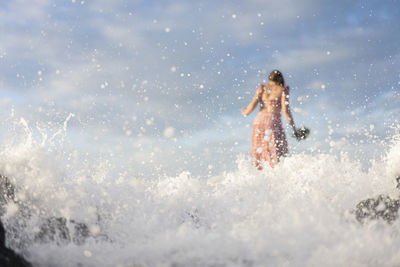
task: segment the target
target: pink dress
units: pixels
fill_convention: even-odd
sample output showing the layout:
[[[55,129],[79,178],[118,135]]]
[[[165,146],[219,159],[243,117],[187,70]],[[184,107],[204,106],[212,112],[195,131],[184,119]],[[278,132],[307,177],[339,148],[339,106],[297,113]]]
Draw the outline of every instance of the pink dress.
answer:
[[[288,146],[284,130],[283,130],[280,112],[270,112],[260,111],[255,118],[252,129],[252,144],[251,157],[255,159],[257,167],[261,168],[264,163],[268,162],[272,168],[278,163],[280,158],[287,155],[288,151]],[[281,108],[281,99],[270,100],[266,103],[263,102],[259,96],[259,102],[261,106],[270,105]]]

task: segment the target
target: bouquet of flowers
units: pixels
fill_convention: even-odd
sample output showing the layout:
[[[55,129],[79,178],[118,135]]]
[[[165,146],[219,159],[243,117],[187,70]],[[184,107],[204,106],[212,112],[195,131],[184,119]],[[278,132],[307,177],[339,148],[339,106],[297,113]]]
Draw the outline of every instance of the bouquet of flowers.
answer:
[[[292,136],[296,138],[298,142],[299,141],[306,139],[309,135],[310,133],[310,129],[306,127],[301,127],[303,128],[298,129]]]

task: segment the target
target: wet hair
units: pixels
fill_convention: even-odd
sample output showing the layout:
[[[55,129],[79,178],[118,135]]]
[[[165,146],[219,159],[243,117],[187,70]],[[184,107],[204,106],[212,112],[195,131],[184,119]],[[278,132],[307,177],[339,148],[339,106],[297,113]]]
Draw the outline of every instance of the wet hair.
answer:
[[[285,82],[282,74],[279,70],[274,70],[270,73],[269,77],[269,81],[270,80],[281,86],[285,86]]]

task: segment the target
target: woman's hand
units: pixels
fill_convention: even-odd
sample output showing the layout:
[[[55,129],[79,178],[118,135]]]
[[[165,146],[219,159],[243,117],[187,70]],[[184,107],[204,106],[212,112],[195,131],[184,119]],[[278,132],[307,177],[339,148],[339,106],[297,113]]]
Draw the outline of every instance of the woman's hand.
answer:
[[[243,116],[247,116],[248,114],[246,112],[246,108],[242,108],[241,111],[241,112]]]
[[[295,128],[293,129],[293,133],[296,138],[299,137],[301,133]]]

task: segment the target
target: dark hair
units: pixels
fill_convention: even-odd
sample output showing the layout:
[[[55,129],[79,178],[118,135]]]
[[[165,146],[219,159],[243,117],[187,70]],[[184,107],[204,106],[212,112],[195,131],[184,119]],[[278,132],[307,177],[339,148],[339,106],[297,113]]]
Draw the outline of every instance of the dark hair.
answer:
[[[282,74],[279,70],[274,70],[270,73],[269,77],[269,81],[270,80],[281,86],[285,86],[285,82]]]

